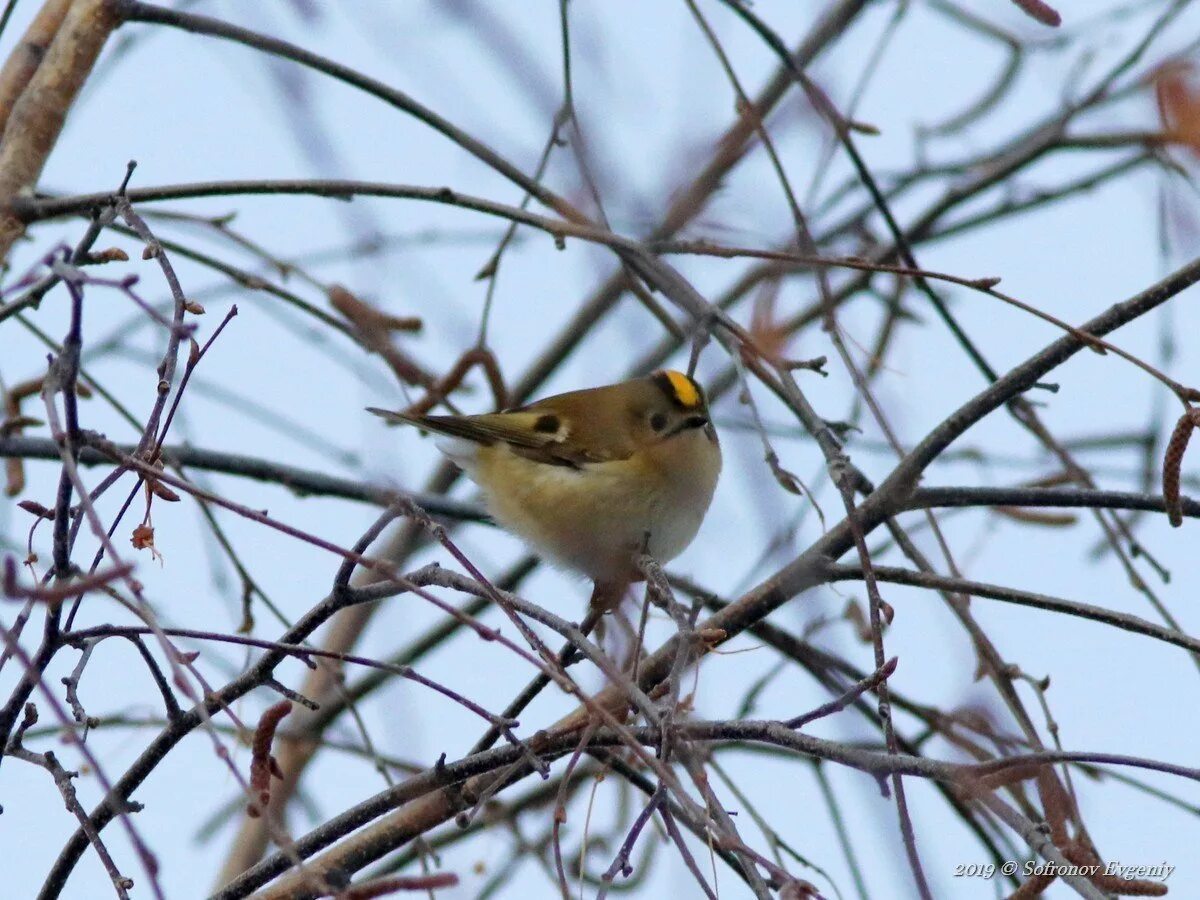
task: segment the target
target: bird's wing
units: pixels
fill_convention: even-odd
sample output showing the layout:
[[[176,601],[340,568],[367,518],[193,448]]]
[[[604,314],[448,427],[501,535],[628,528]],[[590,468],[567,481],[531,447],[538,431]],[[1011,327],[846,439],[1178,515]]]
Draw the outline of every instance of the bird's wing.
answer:
[[[499,442],[506,444],[518,454],[534,461],[553,465],[578,467],[582,464],[612,460],[614,455],[590,452],[573,440],[564,422],[556,415],[534,407],[505,412],[468,416],[418,416],[372,408],[367,410],[395,424],[411,424],[428,431],[487,445]]]

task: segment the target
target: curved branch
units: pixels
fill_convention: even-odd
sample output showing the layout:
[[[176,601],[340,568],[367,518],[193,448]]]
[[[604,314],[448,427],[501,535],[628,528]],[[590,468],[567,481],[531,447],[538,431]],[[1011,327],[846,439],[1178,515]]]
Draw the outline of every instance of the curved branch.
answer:
[[[915,490],[901,508],[908,510],[942,507],[1005,506],[1107,509],[1119,509],[1154,512],[1166,512],[1163,496],[1120,491],[1072,488],[1002,487],[923,487]],[[1189,517],[1200,517],[1200,501],[1181,497],[1183,514]]]
[[[483,143],[398,89],[391,87],[356,70],[286,41],[207,16],[159,7],[136,0],[111,0],[118,15],[126,22],[137,21],[173,26],[193,33],[226,39],[301,64],[361,90],[416,118],[443,135],[504,177],[516,184],[549,208],[574,221],[587,222],[587,217]]]
[[[873,565],[872,570],[877,580],[902,585],[963,593],[1028,607],[1062,613],[1114,626],[1123,630],[1147,636],[1200,654],[1200,640],[1135,616],[1088,604],[998,585],[910,570],[898,567]],[[862,579],[863,573],[859,567],[851,565],[837,565],[829,567],[830,580],[837,581]]]

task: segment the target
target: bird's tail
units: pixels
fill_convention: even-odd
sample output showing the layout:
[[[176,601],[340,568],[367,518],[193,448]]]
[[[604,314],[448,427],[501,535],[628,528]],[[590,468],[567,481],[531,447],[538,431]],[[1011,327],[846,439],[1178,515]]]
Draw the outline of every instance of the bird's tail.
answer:
[[[422,430],[450,437],[463,439],[478,443],[491,443],[498,437],[493,431],[474,421],[473,417],[457,416],[436,416],[414,415],[377,408],[367,408],[367,411],[379,416],[392,425],[406,424],[412,425]]]

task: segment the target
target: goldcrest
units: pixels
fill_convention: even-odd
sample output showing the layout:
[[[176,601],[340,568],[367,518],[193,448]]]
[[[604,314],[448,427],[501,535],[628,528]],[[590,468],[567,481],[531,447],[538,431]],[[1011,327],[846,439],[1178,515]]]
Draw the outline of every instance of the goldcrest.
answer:
[[[616,384],[558,394],[519,408],[483,415],[409,415],[372,408],[368,410],[393,423],[407,423],[440,435],[437,447],[481,487],[489,514],[551,562],[588,576],[598,585],[623,585],[641,579],[635,560],[644,549],[662,563],[676,557],[692,542],[709,507],[723,461],[703,390],[693,378],[676,371],[658,371],[648,376]]]

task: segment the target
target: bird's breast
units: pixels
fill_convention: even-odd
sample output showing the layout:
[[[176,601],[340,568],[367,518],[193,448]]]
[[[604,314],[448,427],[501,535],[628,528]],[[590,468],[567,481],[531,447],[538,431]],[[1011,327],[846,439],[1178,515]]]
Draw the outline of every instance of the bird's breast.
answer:
[[[550,465],[521,457],[502,444],[476,448],[466,473],[482,487],[491,515],[553,562],[604,582],[633,576],[633,559],[649,534],[649,552],[663,562],[679,554],[693,539],[707,510],[720,470],[720,453],[715,444],[698,431],[675,439],[683,442],[667,457],[653,453],[637,454],[626,460],[586,464],[578,468]]]

